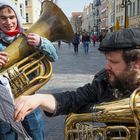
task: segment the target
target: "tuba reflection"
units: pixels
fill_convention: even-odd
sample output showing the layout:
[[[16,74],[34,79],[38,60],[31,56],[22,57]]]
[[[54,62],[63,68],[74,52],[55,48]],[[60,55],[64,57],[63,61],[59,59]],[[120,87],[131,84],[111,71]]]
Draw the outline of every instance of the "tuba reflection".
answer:
[[[116,140],[139,140],[140,118],[140,88],[139,88],[134,91],[130,97],[130,98],[123,99],[121,100],[103,103],[99,105],[96,105],[95,109],[95,112],[91,113],[76,114],[72,114],[68,116],[65,122],[65,140]],[[98,123],[104,123],[107,125],[100,124]]]
[[[4,67],[0,69],[1,75],[7,77],[10,83],[12,90],[12,92],[15,98],[21,95],[28,95],[33,93],[40,88],[47,82],[48,82],[51,77],[52,73],[52,66],[48,59],[46,55],[43,54],[37,50],[33,47],[28,46],[26,39],[24,35],[20,35],[11,45],[9,45],[4,51],[8,53],[9,62],[4,66]],[[43,37],[45,37],[51,41],[54,42],[52,41],[62,40],[66,42],[70,42],[73,36],[73,31],[71,26],[70,23],[65,15],[57,5],[56,5],[51,1],[49,1],[45,0],[42,4],[42,12],[40,17],[36,23],[27,31],[26,30],[25,34],[32,33],[30,32],[36,33]],[[34,73],[34,78],[30,78],[32,74],[33,75]],[[27,57],[24,57],[26,53]]]

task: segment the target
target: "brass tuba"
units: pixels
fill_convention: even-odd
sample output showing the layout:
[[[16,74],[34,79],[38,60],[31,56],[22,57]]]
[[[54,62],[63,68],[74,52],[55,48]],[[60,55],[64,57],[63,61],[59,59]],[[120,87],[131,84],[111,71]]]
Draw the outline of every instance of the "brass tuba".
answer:
[[[130,97],[130,98],[123,99],[121,100],[103,103],[94,107],[95,112],[89,113],[77,114],[73,114],[69,115],[65,121],[65,140],[139,140],[140,119],[140,88],[139,88],[134,91]]]
[[[47,56],[43,54],[37,50],[35,48],[28,45],[26,39],[24,35],[20,35],[11,45],[9,45],[4,51],[8,53],[9,62],[4,66],[4,67],[0,69],[1,75],[7,77],[10,83],[12,90],[12,92],[15,98],[21,95],[27,95],[32,94],[37,90],[43,86],[50,79],[52,72],[52,66],[50,62],[48,60]],[[42,4],[42,11],[41,15],[39,19],[25,34],[27,34],[31,32],[39,34],[41,36],[45,37],[51,41],[64,40],[62,41],[70,42],[73,36],[73,31],[71,25],[69,21],[65,15],[58,6],[53,3],[53,2],[45,0]],[[31,77],[31,75],[35,75]],[[27,57],[24,56],[27,55]]]

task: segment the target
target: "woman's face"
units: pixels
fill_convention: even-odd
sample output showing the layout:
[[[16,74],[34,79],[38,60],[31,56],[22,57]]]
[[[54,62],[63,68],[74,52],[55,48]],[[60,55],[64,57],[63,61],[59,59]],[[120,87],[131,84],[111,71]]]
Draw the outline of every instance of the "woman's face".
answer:
[[[17,18],[14,11],[9,7],[7,7],[1,10],[0,11],[0,29],[4,32],[11,32],[15,31],[15,30],[17,27]]]

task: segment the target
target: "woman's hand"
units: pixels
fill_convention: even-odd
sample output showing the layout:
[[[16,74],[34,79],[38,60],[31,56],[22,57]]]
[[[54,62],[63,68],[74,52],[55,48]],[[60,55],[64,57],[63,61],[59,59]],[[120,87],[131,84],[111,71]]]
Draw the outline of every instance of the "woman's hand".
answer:
[[[4,66],[8,61],[8,54],[5,52],[0,52],[0,66]]]
[[[41,44],[41,37],[37,34],[33,33],[29,33],[26,37],[27,37],[27,42],[29,45],[39,47]]]

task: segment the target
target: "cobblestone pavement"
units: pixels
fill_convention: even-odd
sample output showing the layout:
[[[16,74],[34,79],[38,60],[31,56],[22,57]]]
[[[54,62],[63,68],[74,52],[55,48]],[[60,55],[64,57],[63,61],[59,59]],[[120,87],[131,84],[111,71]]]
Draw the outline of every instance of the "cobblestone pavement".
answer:
[[[56,92],[60,93],[59,92],[67,90],[74,90],[78,87],[83,85],[88,82],[91,82],[93,78],[95,73],[99,71],[103,67],[105,62],[103,54],[99,53],[98,49],[98,45],[97,43],[95,47],[90,46],[89,50],[89,54],[84,54],[84,51],[82,46],[79,47],[79,51],[78,55],[75,55],[73,50],[73,46],[68,46],[68,44],[63,43],[59,49],[57,46],[57,44],[55,44],[58,54],[59,58],[58,61],[53,63],[53,74],[51,80],[37,92],[39,93],[43,93]],[[59,116],[51,118],[49,118],[45,116],[46,124],[46,140],[63,140],[64,138],[63,131],[64,133],[64,121],[66,116],[62,115],[64,116]]]

